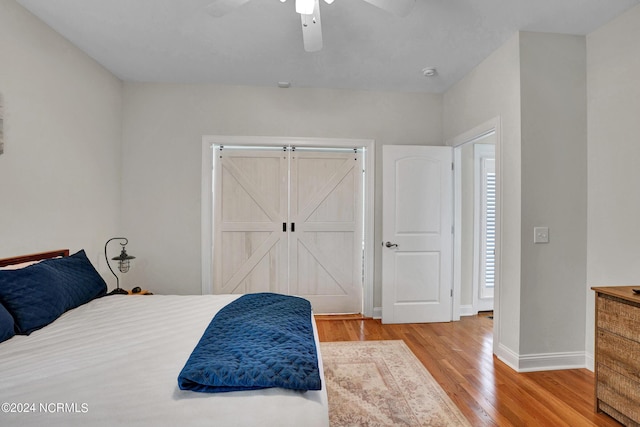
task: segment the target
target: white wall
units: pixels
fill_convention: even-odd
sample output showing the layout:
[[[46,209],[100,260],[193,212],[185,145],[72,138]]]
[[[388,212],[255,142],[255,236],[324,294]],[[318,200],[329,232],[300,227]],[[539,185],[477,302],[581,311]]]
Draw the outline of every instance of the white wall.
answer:
[[[590,286],[607,286],[634,285],[640,283],[640,193],[638,186],[640,178],[640,5],[622,15],[587,36],[588,114],[588,169],[589,189],[588,193],[587,312],[587,336],[586,351],[593,356],[594,334],[594,296]]]
[[[567,353],[583,351],[585,334],[584,325],[585,308],[584,287],[586,280],[587,178],[586,37],[578,36],[522,32],[520,36],[522,139],[522,238],[520,354],[521,358],[543,354],[551,358]],[[549,244],[534,244],[534,226],[549,226],[550,240]]]
[[[496,147],[497,171],[501,178],[502,232],[500,258],[500,306],[496,311],[495,321],[499,323],[499,336],[495,337],[498,343],[516,354],[519,350],[520,312],[520,260],[521,184],[520,169],[521,165],[520,144],[520,87],[519,34],[517,34],[487,58],[463,79],[443,95],[443,135],[447,141],[499,116],[501,124],[501,140]]]
[[[123,179],[122,195],[123,232],[129,237],[139,259],[126,280],[144,282],[157,293],[195,294],[201,293],[200,204],[201,143],[203,135],[237,135],[374,139],[376,143],[376,179],[375,224],[376,242],[381,242],[381,145],[386,144],[411,144],[440,145],[442,140],[442,96],[433,94],[310,89],[157,84],[133,84],[125,84],[124,98]],[[374,307],[381,307],[380,263],[380,246],[375,244]]]
[[[117,231],[120,208],[119,199],[122,85],[120,81],[12,0],[0,0],[0,91],[4,98],[4,120],[5,152],[0,157],[0,257],[66,247],[73,251],[84,248],[95,266],[104,272],[104,263],[100,253],[107,238]]]

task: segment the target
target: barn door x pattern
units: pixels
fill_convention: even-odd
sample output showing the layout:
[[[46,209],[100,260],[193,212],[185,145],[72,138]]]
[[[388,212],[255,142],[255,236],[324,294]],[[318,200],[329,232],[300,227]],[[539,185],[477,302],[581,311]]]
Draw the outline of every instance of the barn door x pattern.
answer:
[[[319,150],[284,147],[277,149],[257,149],[217,147],[215,152],[214,217],[214,292],[221,293],[275,292],[305,297],[311,301],[316,313],[345,313],[360,312],[362,303],[362,155],[356,150]]]

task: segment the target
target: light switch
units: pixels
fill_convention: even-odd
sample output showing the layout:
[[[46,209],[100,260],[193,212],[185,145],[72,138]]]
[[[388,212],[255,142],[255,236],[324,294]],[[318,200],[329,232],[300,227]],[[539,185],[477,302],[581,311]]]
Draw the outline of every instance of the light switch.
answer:
[[[534,243],[549,243],[549,228],[547,227],[534,227]]]

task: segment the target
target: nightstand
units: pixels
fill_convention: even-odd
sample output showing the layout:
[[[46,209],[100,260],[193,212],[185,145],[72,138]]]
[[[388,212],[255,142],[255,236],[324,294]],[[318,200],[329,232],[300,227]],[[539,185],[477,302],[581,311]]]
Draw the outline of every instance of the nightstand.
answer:
[[[132,290],[128,291],[128,295],[153,295],[153,293],[147,290],[138,288],[133,288]],[[133,292],[136,291],[137,289],[137,292]]]
[[[108,293],[107,295],[153,295],[153,293],[147,290],[142,289],[139,287],[135,287],[131,290],[126,290],[121,288],[115,289]]]

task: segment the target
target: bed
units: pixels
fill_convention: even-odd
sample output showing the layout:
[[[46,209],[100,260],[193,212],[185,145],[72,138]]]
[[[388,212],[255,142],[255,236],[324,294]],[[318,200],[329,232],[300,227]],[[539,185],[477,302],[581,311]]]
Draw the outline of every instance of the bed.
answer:
[[[0,345],[0,425],[97,426],[127,425],[132,426],[301,426],[328,426],[328,406],[316,327],[311,316],[313,340],[317,349],[317,359],[322,387],[318,390],[303,391],[275,388],[217,393],[202,393],[179,389],[177,378],[214,316],[226,307],[240,299],[240,295],[204,295],[196,296],[150,295],[143,296],[109,295],[92,298],[87,302],[67,310],[44,326],[7,338]],[[42,260],[70,259],[68,249],[0,260],[0,274],[11,274],[4,269],[33,269],[30,263]],[[12,295],[0,289],[0,301],[6,307]]]

